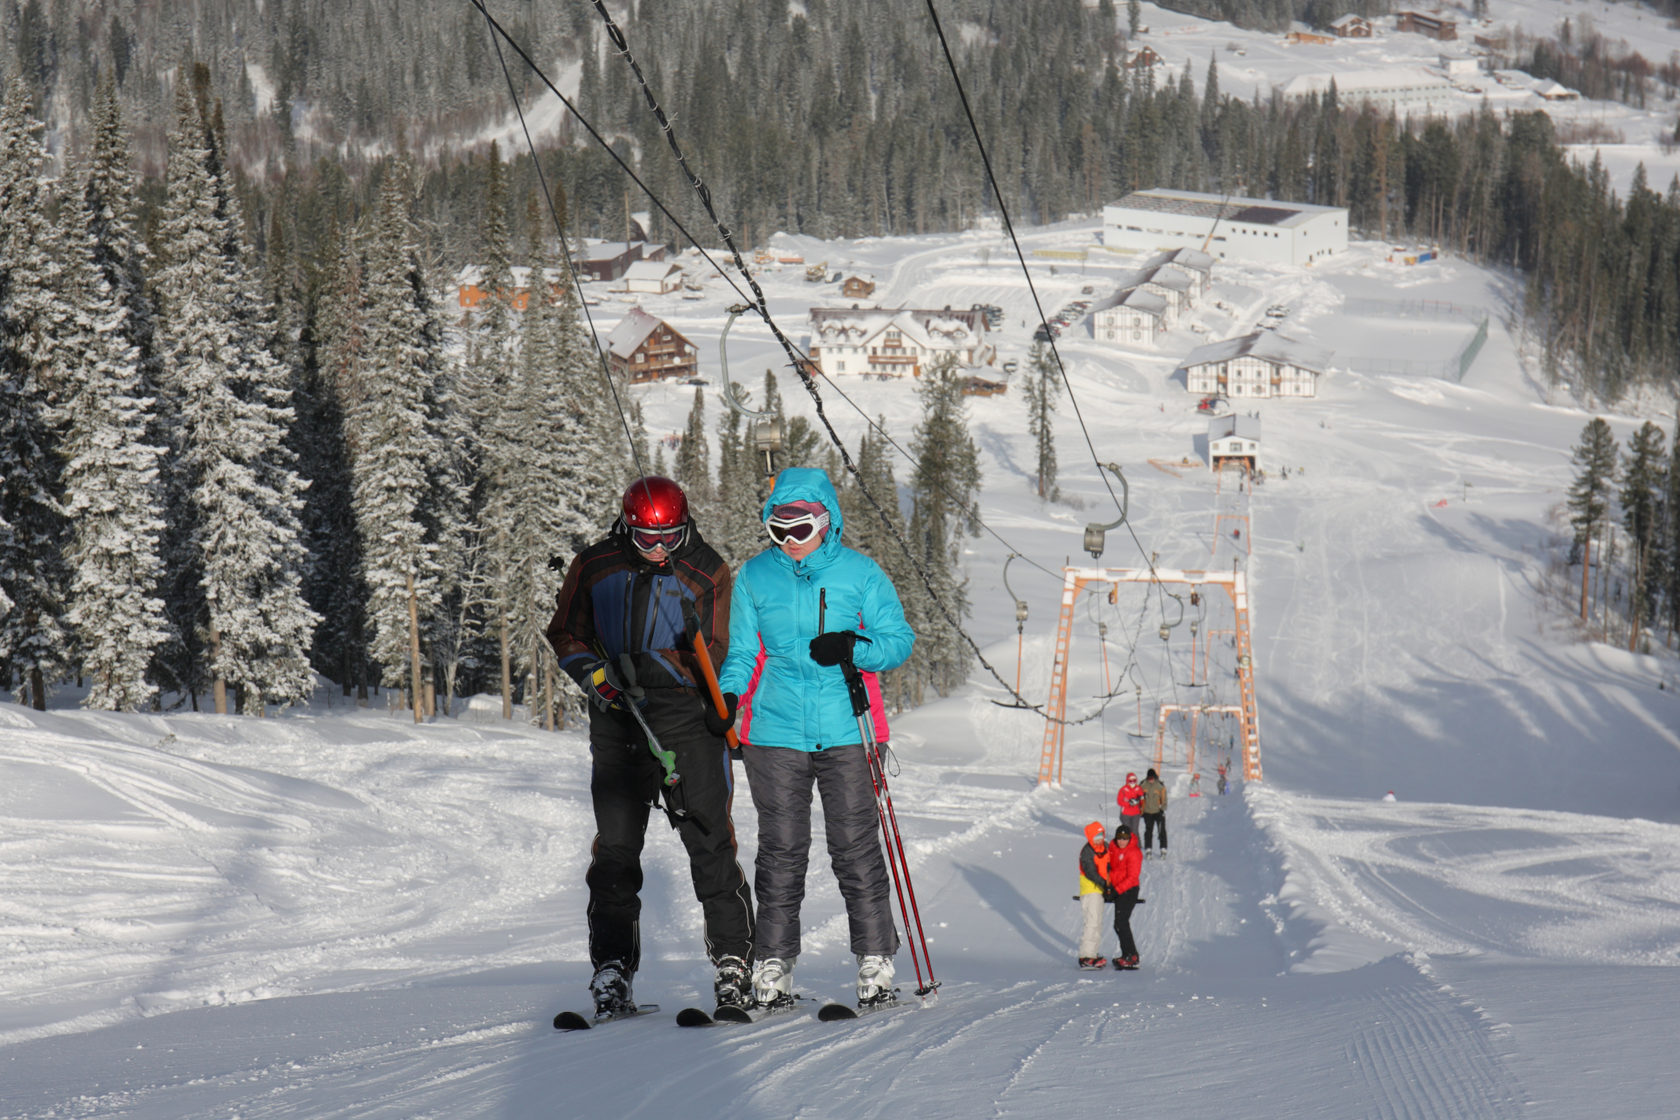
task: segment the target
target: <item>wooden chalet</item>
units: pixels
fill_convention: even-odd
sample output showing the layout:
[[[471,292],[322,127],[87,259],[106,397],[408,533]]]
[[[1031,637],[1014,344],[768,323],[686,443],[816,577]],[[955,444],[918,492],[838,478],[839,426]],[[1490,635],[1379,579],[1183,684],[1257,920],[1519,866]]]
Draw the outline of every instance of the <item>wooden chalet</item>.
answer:
[[[658,318],[636,307],[608,334],[606,344],[609,365],[613,372],[625,375],[632,384],[671,378],[687,379],[698,375],[698,359],[696,347],[677,330]]]

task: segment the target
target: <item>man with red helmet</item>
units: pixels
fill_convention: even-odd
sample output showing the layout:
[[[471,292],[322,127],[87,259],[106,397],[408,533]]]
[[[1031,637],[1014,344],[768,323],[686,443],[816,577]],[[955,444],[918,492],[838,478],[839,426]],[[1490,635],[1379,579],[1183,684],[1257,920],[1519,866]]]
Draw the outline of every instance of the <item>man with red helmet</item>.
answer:
[[[698,534],[682,489],[669,478],[647,475],[626,488],[621,513],[606,538],[577,554],[567,571],[547,635],[560,664],[590,700],[591,790],[597,830],[587,876],[589,945],[595,974],[590,985],[598,1013],[616,1014],[635,1007],[630,985],[640,958],[641,856],[650,808],[662,794],[666,811],[683,840],[704,919],[704,935],[719,1004],[749,1006],[755,923],[751,893],[738,859],[731,813],[732,769],[721,729],[711,730],[688,620],[695,619],[714,664],[724,659],[732,582],[728,565]],[[662,766],[643,728],[643,721],[663,750],[674,754],[674,766]]]

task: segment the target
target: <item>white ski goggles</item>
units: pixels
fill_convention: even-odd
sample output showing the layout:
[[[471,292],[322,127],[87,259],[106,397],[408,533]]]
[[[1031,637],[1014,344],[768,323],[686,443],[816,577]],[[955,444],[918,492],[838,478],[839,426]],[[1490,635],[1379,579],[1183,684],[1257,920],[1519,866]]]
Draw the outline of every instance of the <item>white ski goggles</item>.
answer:
[[[791,540],[802,543],[812,538],[828,527],[830,523],[829,515],[826,510],[820,513],[803,512],[793,517],[778,517],[773,515],[765,521],[767,531],[772,540],[779,545]]]

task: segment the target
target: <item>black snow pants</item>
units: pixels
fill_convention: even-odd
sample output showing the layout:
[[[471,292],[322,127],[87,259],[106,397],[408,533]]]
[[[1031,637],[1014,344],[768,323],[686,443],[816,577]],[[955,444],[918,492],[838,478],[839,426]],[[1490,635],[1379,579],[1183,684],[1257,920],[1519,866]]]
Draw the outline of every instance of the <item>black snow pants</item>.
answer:
[[[627,712],[591,710],[592,796],[597,831],[587,874],[589,947],[594,966],[617,959],[634,971],[640,958],[639,921],[643,875],[640,859],[651,810],[662,795],[668,808],[684,812],[676,827],[688,854],[695,896],[702,905],[706,951],[713,962],[726,955],[753,960],[754,918],[751,892],[740,864],[731,814],[733,777],[725,743],[705,730],[700,699],[688,690],[652,691],[643,714],[663,748],[676,753],[677,786],[662,787],[663,771],[649,749],[639,726]]]
[[[1138,901],[1140,890],[1137,886],[1116,895],[1114,902],[1114,928],[1119,940],[1120,952],[1121,957],[1136,957],[1138,953],[1130,925],[1130,916]]]
[[[1151,849],[1156,831],[1159,830],[1160,848],[1163,853],[1167,850],[1167,828],[1164,810],[1156,813],[1143,813],[1143,819],[1144,829],[1141,841],[1143,849],[1147,852]]]
[[[861,744],[831,747],[815,751],[748,745],[742,748],[750,789],[759,822],[755,884],[759,902],[759,958],[795,958],[801,946],[800,910],[804,895],[812,832],[813,783],[821,797],[828,854],[848,915],[851,950],[857,954],[893,955],[900,944],[891,911],[890,883],[878,831],[878,816],[865,748]]]

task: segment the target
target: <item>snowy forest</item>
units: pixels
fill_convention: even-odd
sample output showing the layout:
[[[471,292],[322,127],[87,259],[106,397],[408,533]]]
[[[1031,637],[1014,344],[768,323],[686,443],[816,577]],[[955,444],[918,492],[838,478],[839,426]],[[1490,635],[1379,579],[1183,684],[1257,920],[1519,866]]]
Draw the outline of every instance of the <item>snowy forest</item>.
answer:
[[[496,692],[552,727],[575,702],[543,651],[546,610],[566,558],[605,530],[623,485],[642,471],[669,473],[692,491],[701,529],[732,563],[753,552],[763,483],[738,417],[707,434],[699,389],[688,433],[668,462],[581,328],[571,286],[519,313],[495,297],[468,319],[445,313],[442,279],[469,262],[485,269],[487,291],[511,293],[514,267],[565,271],[542,183],[569,235],[619,233],[629,198],[622,172],[578,131],[539,158],[436,143],[507,115],[507,88],[480,13],[470,4],[281,3],[107,4],[5,0],[6,75],[0,172],[0,684],[39,707],[63,680],[87,682],[89,706],[132,710],[170,701],[257,714],[303,697],[317,672],[360,699],[381,688],[422,715],[466,694]],[[1425,238],[1526,277],[1528,323],[1557,376],[1597,401],[1674,383],[1680,363],[1680,184],[1615,196],[1601,170],[1570,165],[1542,113],[1408,124],[1324,100],[1248,102],[1220,95],[1217,62],[1162,88],[1123,74],[1125,6],[971,1],[945,4],[947,21],[986,32],[962,37],[959,65],[1014,219],[1052,222],[1146,185],[1235,191],[1343,205],[1365,236]],[[878,1],[775,6],[640,0],[631,25],[650,86],[681,112],[683,136],[743,246],[783,229],[832,237],[961,229],[997,206],[971,168],[974,142],[921,12]],[[899,480],[880,440],[864,440],[843,498],[856,544],[889,567],[923,642],[886,688],[901,708],[967,679],[959,544],[981,485],[955,370],[924,379],[914,431],[879,432],[910,444],[915,466]],[[1612,524],[1631,535],[1635,594],[1582,584],[1581,616],[1615,598],[1634,633],[1680,605],[1678,534],[1655,510],[1680,508],[1661,432],[1621,455],[1590,429],[1577,452],[1583,475],[1571,502],[1577,561],[1614,548]],[[514,7],[504,26],[535,56],[576,60],[580,109],[684,224],[705,220],[588,3]],[[1054,493],[1050,381],[1041,360],[1032,392],[1040,495]],[[794,417],[783,462],[845,471],[807,423]],[[774,376],[758,390],[759,407],[781,408]],[[867,495],[904,494],[878,518]],[[677,230],[656,214],[652,236],[675,241]]]

